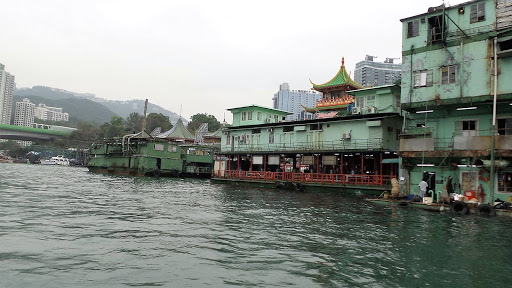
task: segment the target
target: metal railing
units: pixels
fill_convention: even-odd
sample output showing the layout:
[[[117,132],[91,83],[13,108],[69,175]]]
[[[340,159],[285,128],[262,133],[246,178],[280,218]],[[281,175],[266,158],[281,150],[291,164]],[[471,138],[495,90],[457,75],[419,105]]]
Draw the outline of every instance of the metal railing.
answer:
[[[391,185],[391,179],[396,178],[394,175],[382,175],[360,174],[335,174],[313,173],[287,172],[254,171],[253,171],[225,170],[223,174],[220,170],[217,175],[212,175],[215,177],[229,179],[250,180],[254,180],[274,182],[278,181],[300,183],[338,184],[341,185],[368,186],[373,186],[378,187]]]
[[[265,152],[284,151],[282,152],[291,151],[345,151],[350,150],[357,151],[355,150],[383,149],[383,141],[380,137],[376,139],[345,139],[330,141],[295,142],[286,143],[264,144],[244,144],[236,143],[232,146],[228,145],[223,147],[222,152]]]

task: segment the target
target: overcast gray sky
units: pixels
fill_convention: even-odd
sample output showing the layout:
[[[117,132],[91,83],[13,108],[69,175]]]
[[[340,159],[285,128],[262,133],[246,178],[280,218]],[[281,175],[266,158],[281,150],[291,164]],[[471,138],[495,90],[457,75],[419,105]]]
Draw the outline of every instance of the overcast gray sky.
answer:
[[[288,1],[281,0],[235,1],[218,0],[206,1],[155,1],[102,0],[98,1],[17,0],[2,1],[0,21],[1,32],[0,59],[7,71],[16,76],[17,87],[48,86],[79,92],[88,92],[107,99],[123,100],[148,98],[152,102],[179,114],[187,118],[197,113],[213,114],[221,122],[225,113],[227,122],[231,122],[231,115],[226,109],[243,105],[256,104],[271,107],[273,94],[277,92],[281,83],[288,82],[291,89],[311,89],[310,79],[316,83],[324,83],[331,79],[338,70],[344,56],[347,70],[353,74],[356,62],[363,60],[366,54],[378,56],[377,61],[384,61],[386,57],[401,57],[401,19],[426,12],[429,7],[441,5],[443,0],[386,1],[380,0],[348,1],[344,0]],[[452,6],[465,1],[446,1]]]

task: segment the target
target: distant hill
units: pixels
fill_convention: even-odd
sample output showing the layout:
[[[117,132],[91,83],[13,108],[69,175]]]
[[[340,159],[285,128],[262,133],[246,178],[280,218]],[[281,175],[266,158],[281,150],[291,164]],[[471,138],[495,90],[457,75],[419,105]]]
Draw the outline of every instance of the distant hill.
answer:
[[[16,89],[15,95],[20,96],[37,96],[52,100],[59,100],[57,103],[65,99],[85,99],[93,101],[100,104],[119,116],[126,118],[131,112],[136,112],[142,115],[144,111],[144,102],[146,101],[141,99],[124,101],[118,100],[109,100],[97,97],[93,94],[89,93],[79,93],[51,87],[41,86],[34,86],[31,88],[22,88]],[[148,113],[161,113],[166,116],[174,123],[179,119],[179,115],[149,102],[148,105]],[[68,112],[71,117],[77,117],[82,119],[82,116],[79,116],[70,110],[64,109],[64,112]],[[42,101],[40,102],[50,106],[60,107],[64,108],[63,106],[58,104],[51,104]],[[187,120],[182,118],[186,124]],[[102,119],[102,123],[107,122]]]
[[[45,98],[51,100],[58,100],[72,98],[77,97],[89,99],[95,98],[95,95],[90,93],[80,93],[64,90],[62,89],[43,86],[34,86],[31,88],[17,88],[14,94],[20,96],[37,96]]]
[[[37,105],[41,103],[54,107],[59,107],[63,108],[63,112],[69,112],[70,118],[74,118],[80,121],[90,122],[98,124],[102,124],[111,120],[112,116],[117,115],[102,104],[86,99],[77,97],[71,98],[52,100],[38,96],[20,95],[13,95],[13,110],[12,115],[14,115],[15,103],[20,102],[25,98],[29,99],[33,103]],[[65,127],[65,122],[62,123]]]
[[[124,101],[116,100],[108,100],[96,97],[96,98],[90,100],[92,100],[102,104],[120,116],[126,118],[131,112],[136,112],[142,115],[144,111],[145,100],[140,99]],[[179,115],[171,111],[165,109],[155,104],[149,102],[148,105],[147,113],[160,113],[166,116],[168,116],[172,123],[176,123],[179,118]],[[189,122],[186,119],[182,118],[185,123]]]

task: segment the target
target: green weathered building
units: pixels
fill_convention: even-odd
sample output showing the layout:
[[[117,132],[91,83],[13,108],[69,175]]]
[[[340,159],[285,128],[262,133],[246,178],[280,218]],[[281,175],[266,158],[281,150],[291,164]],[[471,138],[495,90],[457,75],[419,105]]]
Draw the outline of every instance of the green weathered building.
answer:
[[[317,119],[287,122],[283,120],[288,113],[284,111],[253,105],[229,109],[233,115],[233,125],[222,130],[221,151],[217,156],[214,175],[215,179],[225,181],[245,181],[263,183],[294,184],[298,187],[311,187],[316,186],[341,188],[345,187],[379,191],[390,188],[391,179],[398,176],[398,136],[402,126],[402,119],[399,108],[400,88],[395,85],[364,89],[351,79],[342,64],[340,70],[332,80],[321,85],[314,85],[314,89],[323,93],[323,99],[317,103],[317,107],[304,107],[316,113]]]
[[[402,189],[415,194],[419,193],[418,184],[425,177],[432,191],[450,190],[450,183],[456,193],[474,196],[481,202],[489,202],[492,190],[496,198],[507,200],[512,192],[512,80],[512,2],[503,0],[477,0],[449,7],[442,6],[429,8],[427,13],[403,19],[401,105],[405,114],[403,131],[400,136],[401,176]]]

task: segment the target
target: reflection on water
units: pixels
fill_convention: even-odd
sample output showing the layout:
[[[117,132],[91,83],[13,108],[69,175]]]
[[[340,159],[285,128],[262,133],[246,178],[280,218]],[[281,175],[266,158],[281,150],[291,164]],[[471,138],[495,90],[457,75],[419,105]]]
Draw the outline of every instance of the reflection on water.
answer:
[[[489,286],[504,287],[512,280],[508,244],[512,234],[511,218],[463,217],[406,208],[380,206],[364,201],[364,195],[344,195],[340,193],[301,193],[217,185],[205,180],[161,179],[120,177],[91,174],[82,168],[11,164],[0,164],[0,273],[4,287],[121,286],[216,287],[220,286],[265,287],[293,286],[300,287],[483,287]]]

